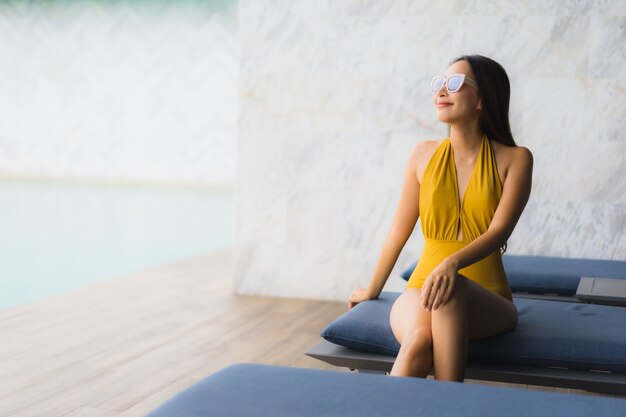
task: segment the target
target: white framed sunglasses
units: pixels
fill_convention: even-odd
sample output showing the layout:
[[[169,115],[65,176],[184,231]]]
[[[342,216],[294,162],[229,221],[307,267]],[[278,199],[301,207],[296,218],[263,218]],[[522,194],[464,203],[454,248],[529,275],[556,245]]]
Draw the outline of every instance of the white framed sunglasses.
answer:
[[[445,83],[446,88],[449,93],[454,93],[459,91],[463,84],[467,84],[477,89],[478,89],[477,83],[473,80],[462,73],[455,73],[446,77],[442,75],[437,75],[432,79],[431,84],[431,90],[433,94],[437,93],[442,87]]]

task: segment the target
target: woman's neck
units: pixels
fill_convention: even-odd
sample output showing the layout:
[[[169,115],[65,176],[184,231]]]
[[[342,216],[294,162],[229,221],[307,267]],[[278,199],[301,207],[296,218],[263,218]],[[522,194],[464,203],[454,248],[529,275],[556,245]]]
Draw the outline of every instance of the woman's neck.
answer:
[[[483,135],[482,130],[478,127],[465,127],[454,125],[452,125],[450,131],[450,141],[455,153],[462,155],[467,154],[475,154],[481,143]]]

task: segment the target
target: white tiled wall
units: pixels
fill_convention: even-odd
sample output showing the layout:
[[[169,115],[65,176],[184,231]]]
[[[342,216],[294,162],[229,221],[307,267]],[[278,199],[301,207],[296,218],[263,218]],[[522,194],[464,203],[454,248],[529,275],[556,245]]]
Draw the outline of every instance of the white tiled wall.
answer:
[[[356,0],[294,1],[245,0],[239,2],[240,88],[235,292],[345,301],[353,288],[367,287],[396,207],[408,152],[416,141],[445,138],[446,127],[436,119],[428,84],[433,74],[442,72],[456,55],[477,53],[492,57],[506,67],[512,84],[511,121],[516,142],[532,150],[535,160],[533,191],[526,210],[509,242],[508,253],[626,260],[626,117],[625,51],[626,39],[626,9],[624,1],[541,1],[495,2],[488,0],[462,1],[360,1]],[[397,274],[420,254],[422,239],[418,225],[400,257],[384,289],[402,290],[405,283]]]

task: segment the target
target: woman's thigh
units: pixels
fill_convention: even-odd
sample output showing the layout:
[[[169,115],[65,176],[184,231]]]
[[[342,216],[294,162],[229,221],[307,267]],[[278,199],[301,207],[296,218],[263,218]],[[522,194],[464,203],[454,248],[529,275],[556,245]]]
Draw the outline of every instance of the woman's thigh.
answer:
[[[421,292],[421,288],[410,288],[403,291],[401,295],[396,300],[392,306],[390,314],[390,324],[394,335],[401,345],[405,335],[409,332],[417,328],[421,328],[431,332],[431,313],[422,307],[422,303],[420,298]]]
[[[517,324],[518,318],[518,313],[514,304],[500,295],[485,288],[468,278],[463,276],[466,281],[467,286],[468,306],[468,327],[470,340],[479,339],[497,335],[514,329]]]

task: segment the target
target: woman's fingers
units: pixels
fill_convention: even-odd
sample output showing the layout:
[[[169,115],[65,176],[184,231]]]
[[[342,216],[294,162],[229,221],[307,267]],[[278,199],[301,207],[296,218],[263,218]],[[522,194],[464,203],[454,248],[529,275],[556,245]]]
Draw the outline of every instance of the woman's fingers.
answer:
[[[372,299],[372,296],[369,295],[366,289],[360,288],[359,289],[353,290],[351,294],[348,298],[348,308],[351,309],[360,303],[364,301]]]
[[[441,305],[445,304],[448,300],[453,290],[455,283],[455,279],[454,279],[450,281],[449,284],[446,289],[446,292],[442,300]]]
[[[456,284],[457,274],[449,274],[449,270],[442,272],[431,272],[426,278],[421,288],[422,305],[427,310],[436,309],[445,304],[451,295]]]
[[[430,292],[431,282],[430,277],[427,277],[423,284],[421,288],[421,292],[422,306],[425,308],[427,308]]]
[[[437,284],[433,283],[429,298],[429,300],[427,308],[428,311],[431,311],[436,297],[437,295],[440,291]]]
[[[436,296],[434,297],[433,304],[433,309],[437,309],[439,306],[443,304],[443,297],[445,296],[447,287],[447,281],[442,279],[441,284],[441,285],[438,289]]]
[[[429,277],[427,280],[426,291],[424,294],[424,299],[423,304],[427,311],[431,311],[434,299],[438,292],[438,283],[435,283],[433,278]]]
[[[441,300],[438,306],[439,307],[443,305],[448,301],[456,283],[456,279],[446,280],[446,285],[445,290],[442,294]]]

